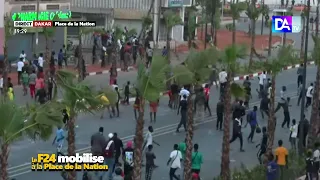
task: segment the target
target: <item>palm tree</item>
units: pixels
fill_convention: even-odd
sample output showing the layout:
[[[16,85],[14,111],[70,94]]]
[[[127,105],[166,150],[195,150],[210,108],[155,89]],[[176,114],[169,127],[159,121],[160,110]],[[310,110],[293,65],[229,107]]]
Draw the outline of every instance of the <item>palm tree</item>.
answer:
[[[10,101],[6,101],[2,98],[0,101],[0,112],[2,113],[1,120],[0,132],[1,142],[1,152],[0,157],[1,173],[0,180],[5,180],[9,179],[7,170],[8,166],[8,159],[10,151],[9,148],[10,144],[23,138],[27,135],[30,138],[34,139],[39,138],[43,140],[48,140],[53,132],[53,128],[61,123],[61,118],[59,110],[59,106],[57,104],[50,102],[40,106],[36,105],[28,106],[24,108],[19,107],[18,105]]]
[[[195,30],[196,30],[198,26],[199,28],[199,24],[196,23],[196,19],[197,13],[196,15],[197,10],[195,6],[191,6],[188,10],[188,20],[187,24],[188,30],[188,47],[190,50],[193,44]]]
[[[169,70],[169,65],[167,61],[163,57],[159,56],[154,56],[152,62],[150,69],[148,70],[142,62],[139,62],[138,70],[137,83],[136,87],[138,95],[140,99],[139,115],[138,116],[135,133],[134,142],[135,146],[134,153],[135,154],[134,159],[133,180],[142,180],[141,173],[141,166],[143,154],[143,144],[144,140],[143,136],[144,120],[144,110],[146,101],[152,102],[156,102],[160,98],[160,94],[166,87],[166,76]]]
[[[239,3],[239,0],[232,0],[232,4],[231,2],[230,6],[232,18],[232,24],[227,25],[226,28],[231,31],[232,31],[232,44],[235,44],[236,40],[236,19],[237,21],[240,17],[240,12],[244,11],[246,8],[246,4],[244,3]]]
[[[14,29],[13,22],[7,15],[6,17],[4,17],[5,25],[4,30],[5,28],[5,31],[4,48],[4,55],[3,68],[2,72],[3,82],[3,91],[6,92],[7,92],[8,87],[7,86],[7,81],[9,69],[9,63],[10,63],[8,59],[8,41],[10,37],[14,34]],[[4,93],[4,96],[7,96],[7,93]]]
[[[306,25],[305,27],[306,21],[306,14],[307,12],[306,11],[308,10],[304,9],[301,13],[302,24],[301,37],[300,53],[300,59],[303,59],[304,57],[304,50],[305,34],[305,29]]]
[[[247,52],[242,47],[238,47],[234,45],[233,45],[226,48],[223,53],[220,60],[221,60],[221,64],[224,66],[228,73],[227,81],[226,86],[224,92],[224,105],[225,109],[224,115],[225,113],[223,128],[224,129],[222,146],[221,169],[221,176],[223,180],[227,180],[230,179],[230,169],[229,165],[230,161],[229,159],[230,145],[229,141],[230,139],[230,124],[232,111],[231,108],[231,95],[233,94],[238,97],[244,95],[244,91],[242,89],[238,84],[232,83],[232,74],[237,71],[236,70],[237,66],[237,61],[236,63],[237,58],[243,57],[245,52]]]
[[[166,39],[166,47],[168,50],[167,55],[167,59],[169,63],[170,61],[170,46],[171,36],[172,28],[177,25],[181,25],[183,22],[180,16],[176,13],[171,10],[166,10],[164,13],[164,17],[166,30],[167,34]]]
[[[144,40],[144,35],[146,28],[150,26],[151,25],[153,21],[152,18],[150,18],[151,13],[154,6],[155,0],[152,0],[151,4],[150,5],[149,9],[146,16],[144,18],[143,16],[142,23],[142,27],[140,32],[138,36],[139,41],[141,37],[142,36]]]
[[[268,49],[268,56],[270,57],[271,56],[272,44],[272,36],[273,38],[272,34],[273,36],[272,29],[272,23],[270,20],[268,24],[269,28],[269,34]]]
[[[249,32],[251,36],[251,45],[250,52],[249,65],[249,69],[252,65],[253,61],[253,56],[255,52],[255,32],[256,22],[259,17],[259,16],[261,12],[261,7],[259,10],[256,6],[256,0],[252,0],[250,5],[248,2],[247,7],[247,11],[246,13],[249,18],[251,21],[251,30]]]
[[[54,100],[57,96],[57,90],[59,86],[63,91],[63,99],[60,103],[62,107],[64,107],[68,110],[69,114],[69,120],[67,124],[68,130],[68,134],[67,138],[68,144],[68,155],[75,155],[75,122],[77,117],[80,112],[87,113],[91,113],[95,110],[99,110],[102,106],[102,102],[98,99],[96,97],[93,89],[92,89],[87,85],[82,82],[78,83],[74,82],[76,75],[69,71],[65,70],[58,70],[56,73],[56,85],[54,91]],[[76,172],[71,170],[68,174],[68,180],[76,180]]]
[[[187,58],[184,65],[179,65],[173,68],[174,77],[177,83],[181,85],[191,85],[191,87],[198,88],[201,84],[203,82],[208,79],[212,71],[208,66],[213,65],[217,62],[218,58],[218,51],[214,48],[210,48],[200,52],[195,52],[193,49]],[[191,173],[192,153],[193,143],[192,145],[193,131],[193,101],[191,95],[188,98],[188,113],[187,125],[186,142],[186,146],[187,146],[184,164],[184,180],[191,180]]]
[[[274,140],[276,122],[275,111],[275,86],[276,76],[282,71],[282,67],[284,67],[287,62],[289,62],[294,58],[292,53],[293,51],[291,46],[287,46],[287,47],[283,46],[279,51],[277,57],[273,59],[268,59],[270,60],[266,61],[264,66],[266,71],[271,74],[271,84],[270,103],[269,117],[267,129],[268,129],[268,136],[267,151],[266,155],[267,155],[273,152],[272,151]]]
[[[309,148],[314,148],[312,147],[316,140],[317,134],[319,130],[319,100],[320,80],[320,68],[319,64],[320,60],[320,51],[319,53],[320,47],[320,38],[316,36],[312,36],[314,42],[313,57],[316,63],[317,67],[317,71],[315,87],[313,95],[313,101],[311,115],[310,120],[310,124],[311,130],[309,130],[308,135],[308,143]]]
[[[320,1],[318,0],[317,0],[316,15],[316,23],[315,21],[316,29],[316,33],[315,33],[317,37],[319,33],[319,11]]]

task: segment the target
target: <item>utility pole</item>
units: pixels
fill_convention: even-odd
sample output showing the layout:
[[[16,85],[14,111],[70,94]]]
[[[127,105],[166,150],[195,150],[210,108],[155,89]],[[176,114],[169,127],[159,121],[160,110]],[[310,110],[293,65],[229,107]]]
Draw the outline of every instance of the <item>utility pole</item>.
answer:
[[[37,28],[35,36],[37,37],[35,37],[36,41],[36,45],[34,49],[35,49],[35,54],[37,54],[38,47],[39,41],[39,31]],[[40,0],[37,0],[37,10],[36,8],[37,11],[36,20],[39,20],[39,8]]]
[[[305,93],[306,85],[306,73],[307,69],[306,68],[307,64],[307,60],[308,56],[307,57],[308,47],[308,40],[309,30],[310,12],[310,0],[308,0],[307,3],[306,22],[305,42],[304,61],[303,81],[302,84],[302,95],[306,94]],[[299,134],[299,142],[298,146],[299,154],[303,154],[303,145],[304,133],[306,133],[302,131],[304,131],[303,124],[300,125]],[[305,109],[305,98],[302,98],[301,101],[301,108],[300,117],[300,121],[303,121],[305,117],[304,111]]]

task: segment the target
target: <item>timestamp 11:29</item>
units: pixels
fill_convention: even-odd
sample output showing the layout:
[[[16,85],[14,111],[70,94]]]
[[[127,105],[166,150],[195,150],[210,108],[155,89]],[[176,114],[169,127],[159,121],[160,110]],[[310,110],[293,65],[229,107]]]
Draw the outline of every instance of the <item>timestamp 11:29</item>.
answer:
[[[27,33],[27,29],[19,28],[15,28],[14,30],[14,34],[23,34]]]

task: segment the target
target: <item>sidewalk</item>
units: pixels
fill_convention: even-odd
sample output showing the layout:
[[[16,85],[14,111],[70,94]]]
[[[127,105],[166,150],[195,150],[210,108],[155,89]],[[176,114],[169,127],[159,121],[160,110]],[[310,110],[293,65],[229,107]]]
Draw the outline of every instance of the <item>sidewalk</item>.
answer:
[[[233,44],[232,43],[232,32],[228,30],[224,29],[217,31],[217,45],[218,49],[223,49],[228,46]],[[262,51],[263,51],[268,48],[269,40],[269,35],[256,35],[255,43],[255,47],[256,51],[260,53]],[[248,46],[248,50],[251,45],[251,37],[244,31],[237,30],[236,33],[236,44]],[[200,27],[200,28],[197,29],[197,39],[196,43],[199,51],[204,50],[205,30]],[[176,49],[177,52],[188,52],[189,50],[187,43],[179,46]],[[273,36],[272,39],[272,46],[281,43],[281,37],[279,36]],[[294,41],[290,39],[287,39],[287,44],[292,44]],[[208,27],[208,34],[212,33],[211,32],[211,27]],[[207,43],[207,48],[212,46],[210,45],[212,44]]]

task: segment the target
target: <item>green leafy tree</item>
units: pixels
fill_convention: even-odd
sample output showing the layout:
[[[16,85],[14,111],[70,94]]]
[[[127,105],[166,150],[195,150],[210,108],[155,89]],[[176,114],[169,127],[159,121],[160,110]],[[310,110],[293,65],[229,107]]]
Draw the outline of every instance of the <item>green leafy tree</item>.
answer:
[[[96,97],[97,93],[91,88],[87,85],[82,82],[75,82],[76,75],[69,71],[65,70],[58,70],[56,73],[56,77],[55,81],[56,85],[54,91],[54,102],[56,99],[58,86],[63,90],[63,97],[60,103],[62,107],[66,108],[69,114],[69,120],[67,124],[68,132],[67,140],[68,142],[68,155],[75,155],[75,123],[79,113],[93,113],[93,111],[101,109],[103,103]],[[76,180],[76,171],[68,171],[68,180]]]
[[[169,71],[169,65],[167,61],[163,57],[159,56],[154,56],[152,62],[150,69],[148,70],[143,63],[140,62],[138,68],[137,84],[136,85],[137,95],[136,97],[140,99],[139,110],[135,133],[134,142],[135,146],[134,153],[135,154],[134,159],[133,179],[136,180],[142,180],[141,173],[141,166],[143,154],[143,144],[144,140],[143,136],[144,120],[144,110],[146,102],[156,102],[160,97],[160,93],[164,91],[166,87],[166,83],[165,79],[167,79],[166,76]]]
[[[170,51],[171,47],[170,46],[171,36],[172,28],[177,25],[181,25],[183,22],[181,18],[178,14],[171,10],[166,10],[164,13],[164,17],[166,30],[167,34],[166,39],[166,48],[168,49],[167,58],[168,62],[170,62]]]
[[[252,0],[250,4],[248,2],[247,5],[247,9],[246,14],[249,18],[251,21],[251,29],[250,27],[249,31],[251,38],[250,59],[249,57],[249,68],[252,67],[253,59],[253,55],[256,54],[255,47],[255,38],[256,32],[255,34],[256,26],[256,22],[259,17],[260,13],[261,13],[261,9],[256,7],[256,0]]]
[[[191,51],[183,65],[174,66],[173,71],[174,77],[177,83],[181,85],[191,85],[191,87],[199,88],[202,84],[204,82],[208,79],[212,71],[208,66],[215,65],[218,59],[218,52],[215,48],[211,48],[204,51],[199,52]],[[187,123],[186,144],[187,148],[186,150],[186,154],[184,162],[184,180],[191,180],[191,173],[192,153],[193,143],[192,145],[193,133],[193,123],[194,125],[193,118],[193,101],[191,96],[189,96],[188,99]],[[191,92],[192,94],[195,92]]]
[[[246,52],[245,48],[239,46],[233,45],[226,48],[223,52],[220,58],[220,63],[224,68],[227,71],[228,75],[223,97],[224,97],[224,108],[225,106],[224,113],[225,115],[223,125],[223,137],[222,146],[221,169],[221,175],[222,179],[230,179],[230,166],[229,168],[230,161],[229,157],[230,147],[230,142],[229,144],[230,136],[230,124],[232,111],[231,106],[231,99],[232,95],[236,97],[244,97],[245,93],[242,87],[237,84],[232,82],[233,81],[232,76],[236,71],[238,66],[237,61],[236,63],[237,58],[243,58]]]
[[[2,113],[1,120],[0,132],[1,142],[0,140],[1,148],[0,160],[1,170],[1,179],[4,180],[10,179],[9,178],[7,170],[8,166],[8,159],[10,152],[9,148],[10,144],[19,140],[27,136],[29,138],[35,139],[36,137],[44,140],[48,140],[53,132],[53,128],[57,126],[61,123],[61,118],[58,106],[55,104],[50,102],[40,106],[38,105],[27,106],[26,108],[22,108],[16,104],[10,101],[6,101],[2,98],[0,101],[0,113]]]
[[[187,24],[188,28],[188,46],[190,50],[193,45],[193,48],[196,48],[196,46],[194,42],[193,44],[194,36],[196,30],[199,26],[200,25],[196,22],[197,14],[197,10],[195,6],[191,6],[193,7],[189,8],[187,14],[188,12],[188,20]]]

